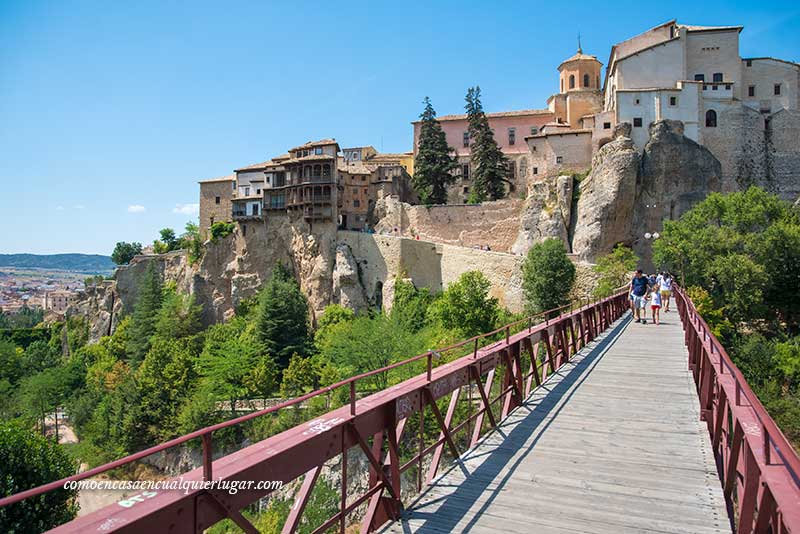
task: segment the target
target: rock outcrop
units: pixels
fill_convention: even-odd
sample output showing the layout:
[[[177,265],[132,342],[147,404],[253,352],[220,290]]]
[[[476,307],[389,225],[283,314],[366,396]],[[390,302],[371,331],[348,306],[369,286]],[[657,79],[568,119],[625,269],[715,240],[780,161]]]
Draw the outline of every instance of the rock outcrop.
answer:
[[[512,253],[524,255],[532,245],[548,238],[560,238],[565,244],[569,244],[569,229],[572,205],[573,179],[572,175],[562,175],[555,179],[544,177],[528,184],[528,192],[520,218],[518,235],[511,249]]]
[[[630,137],[630,124],[622,123],[615,128],[612,141],[600,148],[593,158],[591,172],[582,182],[580,186],[575,229],[571,249],[582,258],[591,260],[611,250],[616,243],[628,240],[631,232],[639,166],[639,156]]]
[[[340,244],[336,246],[335,263],[332,275],[332,298],[333,302],[349,308],[359,312],[367,308],[367,300],[363,285],[359,276],[357,263],[348,244]]]

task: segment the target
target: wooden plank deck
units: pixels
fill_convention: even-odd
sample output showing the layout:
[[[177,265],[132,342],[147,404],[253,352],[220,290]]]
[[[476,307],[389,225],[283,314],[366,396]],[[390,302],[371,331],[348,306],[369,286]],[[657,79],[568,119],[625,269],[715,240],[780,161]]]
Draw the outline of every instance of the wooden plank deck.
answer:
[[[699,417],[699,404],[688,368],[682,328],[677,312],[669,312],[661,326],[634,324],[626,314],[610,331],[580,352],[491,433],[439,476],[405,511],[402,519],[383,528],[384,533],[427,533],[472,532],[476,534],[506,532],[523,533],[580,532],[603,533],[709,533],[732,532],[707,432]]]

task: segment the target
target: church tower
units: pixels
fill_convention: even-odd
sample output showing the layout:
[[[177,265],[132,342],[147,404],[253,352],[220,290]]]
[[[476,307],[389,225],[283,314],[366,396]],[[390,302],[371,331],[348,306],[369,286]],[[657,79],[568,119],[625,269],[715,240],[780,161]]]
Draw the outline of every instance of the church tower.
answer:
[[[569,128],[576,129],[583,128],[584,117],[597,113],[602,106],[601,85],[600,75],[602,64],[595,56],[583,53],[579,36],[577,53],[565,60],[558,66],[559,76],[559,93],[551,98],[549,105],[556,114],[558,122],[569,124]]]

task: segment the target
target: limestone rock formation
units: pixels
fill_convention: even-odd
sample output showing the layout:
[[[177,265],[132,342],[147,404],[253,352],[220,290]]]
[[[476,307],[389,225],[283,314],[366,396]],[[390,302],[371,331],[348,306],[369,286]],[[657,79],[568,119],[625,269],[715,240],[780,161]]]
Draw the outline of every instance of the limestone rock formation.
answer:
[[[84,317],[89,321],[89,342],[94,343],[104,336],[110,335],[116,327],[122,314],[122,302],[117,296],[116,281],[106,280],[95,286],[87,286],[78,301],[70,307],[68,314]]]
[[[592,170],[580,185],[580,195],[577,205],[577,219],[571,249],[582,258],[590,260],[611,250],[616,243],[628,239],[632,224],[639,160],[639,156],[630,137],[630,124],[622,123],[615,128],[612,140],[599,149],[592,159]]]
[[[519,222],[519,231],[515,242],[511,249],[512,254],[524,255],[532,245],[551,237],[561,239],[565,244],[569,244],[569,228],[571,215],[573,184],[573,177],[569,175],[562,175],[554,179],[545,177],[530,183],[528,187],[528,192]]]
[[[651,124],[649,138],[641,157],[639,184],[636,189],[633,218],[628,239],[632,244],[634,251],[649,264],[652,242],[645,239],[645,234],[662,231],[662,220],[677,219],[695,204],[701,201],[710,193],[721,189],[721,164],[708,149],[683,135],[683,124],[679,121],[663,120]]]
[[[340,244],[336,246],[335,263],[332,275],[332,298],[333,302],[352,309],[358,313],[367,307],[367,301],[365,292],[359,277],[357,264],[350,248],[347,244]]]

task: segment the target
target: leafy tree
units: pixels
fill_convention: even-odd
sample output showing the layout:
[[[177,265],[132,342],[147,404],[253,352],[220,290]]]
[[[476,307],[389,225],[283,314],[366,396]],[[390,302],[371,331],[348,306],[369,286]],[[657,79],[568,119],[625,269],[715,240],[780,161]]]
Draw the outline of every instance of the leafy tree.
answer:
[[[727,339],[733,329],[733,325],[725,315],[723,309],[715,307],[714,303],[709,294],[706,290],[697,286],[691,286],[686,289],[688,295],[695,305],[698,311],[707,323],[713,334],[720,339]]]
[[[372,317],[360,316],[351,321],[344,321],[332,326],[323,339],[319,347],[321,358],[333,362],[345,376],[358,374],[380,368],[423,351],[428,347],[421,346],[420,341],[402,326],[397,320],[383,314]],[[388,373],[379,373],[367,379],[375,389],[382,389],[388,386]]]
[[[305,357],[295,354],[290,360],[288,367],[283,371],[282,380],[280,388],[280,396],[284,398],[289,398],[296,397],[313,390],[318,380],[313,360],[309,357]]]
[[[469,271],[462,274],[456,282],[451,283],[438,299],[431,305],[429,312],[434,320],[438,320],[445,329],[456,332],[465,337],[470,337],[493,330],[496,326],[499,314],[499,307],[497,299],[488,295],[492,284],[480,271]]]
[[[38,340],[30,344],[24,352],[22,364],[26,375],[34,374],[59,365],[61,358],[60,353],[54,351],[46,341]]]
[[[353,310],[337,304],[330,304],[324,308],[323,312],[317,322],[317,328],[315,332],[315,344],[319,347],[322,343],[327,333],[336,325],[343,322],[350,322],[355,318],[355,314]]]
[[[654,262],[676,273],[684,286],[694,285],[706,289],[713,300],[715,308],[720,308],[739,330],[739,323],[764,320],[784,322],[791,332],[797,333],[800,308],[800,219],[797,210],[774,195],[754,187],[745,191],[726,194],[713,193],[686,213],[677,221],[665,221],[661,238],[654,241]]]
[[[427,95],[424,100],[424,109],[420,117],[420,133],[414,167],[413,186],[423,204],[447,204],[447,186],[453,183],[456,178],[453,172],[458,166],[456,158],[451,155],[455,151],[447,143],[445,134],[436,118],[436,113]]]
[[[287,280],[284,272],[279,267],[275,271],[261,294],[256,327],[259,341],[264,345],[266,352],[274,356],[280,368],[284,368],[288,365],[290,357],[294,354],[306,355],[309,342],[308,307],[307,300],[294,280]]]
[[[611,295],[613,291],[628,282],[631,273],[637,266],[639,259],[631,249],[619,243],[611,253],[599,258],[593,270],[598,276],[598,282],[594,292],[595,298],[603,298]]]
[[[468,129],[470,141],[473,186],[470,195],[470,203],[479,203],[488,199],[497,200],[505,197],[505,182],[509,181],[507,177],[509,164],[508,160],[499,147],[483,110],[480,87],[476,86],[468,89],[465,99],[466,103],[465,107],[469,125]]]
[[[232,234],[235,229],[235,222],[224,222],[218,221],[210,226],[210,231],[211,241],[215,242],[219,239],[226,237],[231,234]]]
[[[150,347],[151,337],[156,331],[156,322],[163,298],[161,278],[152,263],[145,272],[131,319],[130,328],[130,334],[127,342],[126,351],[131,362],[135,366],[143,359]]]
[[[146,429],[146,434],[140,438],[145,446],[174,436],[180,406],[189,395],[197,379],[193,364],[196,357],[189,344],[182,340],[155,337],[151,347],[135,374],[141,398],[140,409],[137,414],[142,418],[136,425]]]
[[[134,242],[130,243],[124,242],[117,242],[111,256],[112,260],[118,265],[128,264],[133,257],[142,253],[142,247],[141,243]]]
[[[11,385],[15,385],[20,378],[24,375],[24,352],[11,342],[0,338],[0,379],[6,379]]]
[[[576,276],[575,266],[569,259],[564,245],[560,239],[550,238],[531,247],[523,264],[523,291],[525,299],[526,312],[533,314],[553,309],[569,303],[569,295]]]
[[[165,228],[160,231],[160,239],[167,247],[169,251],[177,249],[178,241],[174,230],[170,228]]]
[[[424,327],[427,323],[427,311],[434,298],[429,288],[423,288],[417,289],[412,282],[403,279],[398,276],[395,282],[394,297],[391,314],[396,317],[403,327],[413,332],[417,331]]]
[[[62,448],[51,440],[42,437],[17,423],[6,422],[0,424],[0,463],[3,469],[3,475],[0,479],[0,497],[11,495],[74,474],[76,467]],[[62,488],[0,509],[0,524],[5,532],[44,532],[75,518],[78,510],[77,491]]]
[[[203,387],[221,399],[229,401],[231,410],[235,415],[235,406],[238,401],[246,399],[253,393],[263,395],[263,391],[254,392],[251,388],[251,373],[261,358],[267,357],[265,347],[255,339],[253,335],[245,329],[246,325],[242,319],[237,318],[227,323],[214,325],[207,330],[205,343],[196,367],[203,380]]]
[[[202,330],[201,318],[202,312],[202,305],[195,304],[194,295],[182,295],[170,289],[164,297],[163,302],[156,318],[154,333],[157,337],[164,339],[181,338],[193,335]]]
[[[47,415],[52,413],[59,404],[60,396],[59,378],[57,370],[53,369],[27,377],[20,384],[19,391],[20,405],[28,416],[40,425],[41,433],[45,435],[45,422]]]
[[[198,224],[190,221],[186,223],[185,230],[180,239],[179,248],[181,248],[189,251],[189,259],[190,263],[194,263],[199,260],[203,253],[203,245]]]

